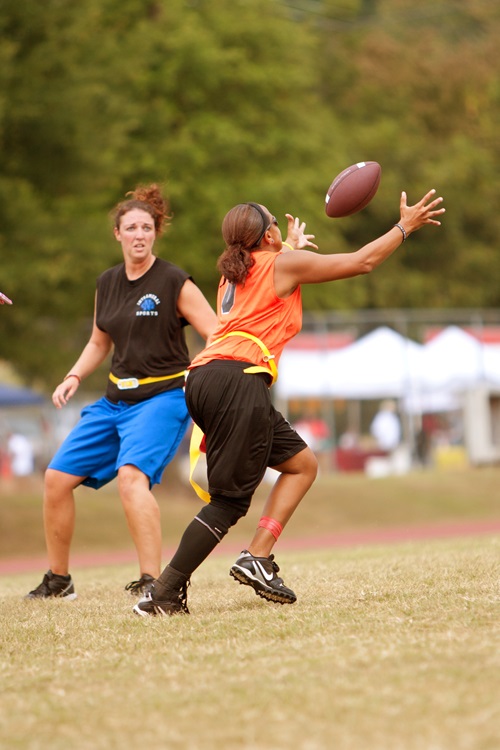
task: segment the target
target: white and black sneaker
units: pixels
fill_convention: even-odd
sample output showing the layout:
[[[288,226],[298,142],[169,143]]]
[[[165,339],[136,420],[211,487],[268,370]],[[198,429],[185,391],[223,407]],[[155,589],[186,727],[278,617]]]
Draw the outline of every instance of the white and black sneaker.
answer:
[[[284,585],[282,578],[278,577],[279,568],[272,554],[268,557],[255,557],[249,552],[244,549],[230,571],[230,575],[242,584],[252,586],[256,594],[270,601],[282,604],[294,603],[297,597],[293,591]]]
[[[27,594],[24,598],[29,599],[63,598],[69,601],[76,599],[77,597],[72,579],[70,575],[64,576],[55,574],[48,570],[39,586]]]
[[[154,577],[148,574],[142,574],[139,580],[132,581],[125,586],[125,590],[130,592],[133,596],[134,595],[144,596],[151,591],[152,585],[154,581]]]
[[[161,615],[190,614],[187,604],[187,589],[190,584],[189,578],[185,575],[167,566],[159,578],[152,583],[148,591],[133,608],[134,613],[143,617]]]

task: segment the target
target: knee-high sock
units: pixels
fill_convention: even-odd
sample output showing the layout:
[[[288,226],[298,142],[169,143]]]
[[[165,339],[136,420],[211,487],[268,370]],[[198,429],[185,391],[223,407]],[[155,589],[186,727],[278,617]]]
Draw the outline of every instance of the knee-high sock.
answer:
[[[219,542],[219,541],[212,531],[195,517],[185,530],[178,547],[170,563],[171,567],[185,574],[190,577],[192,573],[209,555]]]
[[[229,498],[212,496],[209,504],[205,505],[185,530],[178,548],[173,557],[170,564],[174,569],[185,574],[189,577],[194,570],[203,562],[227,533],[230,527],[236,524],[238,520],[246,514],[250,505],[251,497],[239,498]]]

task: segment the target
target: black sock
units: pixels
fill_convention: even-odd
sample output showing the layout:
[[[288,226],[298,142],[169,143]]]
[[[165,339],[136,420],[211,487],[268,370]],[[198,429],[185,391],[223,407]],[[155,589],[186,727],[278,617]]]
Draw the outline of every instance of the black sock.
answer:
[[[219,541],[211,530],[195,517],[186,529],[182,537],[178,548],[170,562],[171,567],[178,571],[183,573],[189,578],[194,570],[204,561],[217,545]]]

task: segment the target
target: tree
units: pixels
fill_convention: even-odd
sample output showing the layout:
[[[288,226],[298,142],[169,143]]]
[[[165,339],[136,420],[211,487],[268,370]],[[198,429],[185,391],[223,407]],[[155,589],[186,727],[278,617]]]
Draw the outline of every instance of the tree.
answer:
[[[351,299],[359,307],[460,307],[500,305],[500,269],[492,260],[492,251],[500,230],[498,213],[489,209],[500,200],[500,180],[498,174],[500,110],[497,41],[500,30],[500,9],[494,4],[474,0],[437,4],[425,1],[411,7],[399,0],[379,2],[375,14],[360,19],[353,2],[350,22],[332,33],[327,16],[321,37],[324,61],[320,88],[324,101],[335,98],[336,114],[349,134],[349,162],[373,158],[383,165],[382,183],[376,198],[365,211],[343,222],[343,235],[351,248],[383,232],[395,221],[400,190],[406,189],[411,203],[432,186],[445,197],[447,211],[440,231],[421,230],[375,274],[343,284],[333,305],[347,308]],[[331,306],[332,302],[316,293],[314,303],[317,308]]]
[[[285,211],[304,218],[323,252],[353,250],[385,231],[397,220],[400,190],[406,189],[411,202],[432,186],[444,194],[447,210],[441,231],[421,230],[376,273],[336,285],[308,286],[302,293],[308,310],[395,307],[500,306],[500,266],[491,259],[500,229],[496,206],[500,197],[499,158],[500,81],[497,42],[500,31],[500,8],[486,0],[459,0],[437,4],[426,0],[412,6],[402,0],[348,0],[340,6],[332,0],[303,4],[272,0],[129,0],[43,0],[3,0],[0,21],[0,216],[1,287],[16,303],[0,315],[1,356],[11,360],[28,381],[52,385],[71,365],[89,334],[96,275],[121,258],[106,214],[138,182],[161,182],[170,196],[174,218],[170,232],[157,250],[188,270],[213,302],[217,284],[216,259],[222,249],[220,227],[223,216],[237,202],[251,200],[267,203],[284,227]],[[323,198],[333,177],[350,163],[370,158],[382,163],[382,182],[375,200],[360,214],[339,221],[326,218]]]
[[[104,216],[137,182],[156,181],[166,184],[175,218],[163,253],[188,269],[213,300],[217,282],[215,260],[221,250],[220,225],[222,216],[237,200],[260,199],[281,206],[300,201],[304,188],[315,176],[307,165],[321,138],[308,113],[316,108],[308,51],[313,46],[309,30],[282,16],[275,4],[222,1],[188,5],[180,0],[143,5],[115,0],[86,0],[78,5],[51,0],[32,8],[31,2],[9,0],[2,22],[2,53],[8,64],[2,78],[1,150],[5,167],[2,184],[0,249],[10,260],[2,267],[15,305],[11,319],[0,319],[4,355],[14,360],[25,376],[51,383],[72,363],[88,332],[96,276],[110,263],[121,261]],[[303,51],[299,60],[290,40]],[[7,254],[8,247],[16,247],[16,254]],[[307,126],[311,137],[302,137]]]

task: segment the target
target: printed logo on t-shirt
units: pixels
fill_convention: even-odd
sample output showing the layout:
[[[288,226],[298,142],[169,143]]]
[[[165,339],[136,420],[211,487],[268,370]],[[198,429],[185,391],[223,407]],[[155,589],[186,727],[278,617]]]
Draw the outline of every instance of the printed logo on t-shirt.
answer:
[[[159,312],[156,308],[160,304],[160,300],[155,294],[151,294],[144,295],[138,300],[137,305],[140,309],[136,311],[136,316],[158,316]]]

